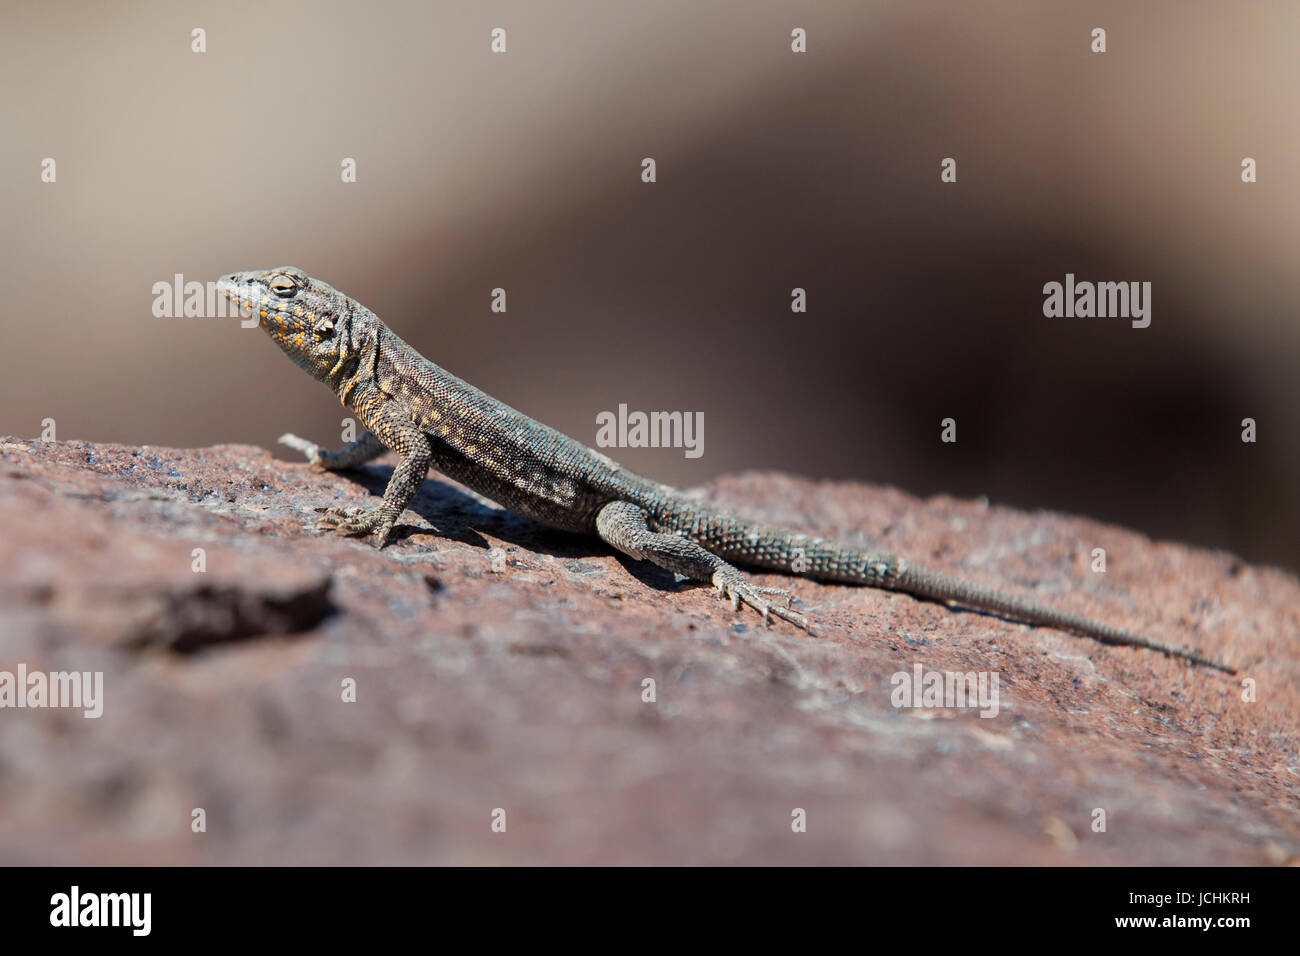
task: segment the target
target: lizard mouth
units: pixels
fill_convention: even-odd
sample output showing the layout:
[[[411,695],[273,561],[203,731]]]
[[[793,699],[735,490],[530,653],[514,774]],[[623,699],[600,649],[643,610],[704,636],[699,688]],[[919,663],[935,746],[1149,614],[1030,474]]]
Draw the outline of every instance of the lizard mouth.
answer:
[[[260,327],[292,354],[306,348],[318,316],[301,303],[285,300],[269,292],[265,284],[255,281],[240,280],[239,274],[220,278],[216,284],[218,291],[235,304],[244,316],[257,318]]]
[[[247,315],[260,317],[262,326],[266,327],[272,322],[282,321],[277,313],[285,313],[289,311],[287,304],[270,295],[253,283],[242,283],[235,279],[221,278],[216,283],[218,291],[229,300],[237,304]]]
[[[232,279],[222,278],[217,281],[217,290],[228,299],[240,305],[247,311],[251,312],[258,308],[258,300],[262,298],[253,285],[241,284]]]

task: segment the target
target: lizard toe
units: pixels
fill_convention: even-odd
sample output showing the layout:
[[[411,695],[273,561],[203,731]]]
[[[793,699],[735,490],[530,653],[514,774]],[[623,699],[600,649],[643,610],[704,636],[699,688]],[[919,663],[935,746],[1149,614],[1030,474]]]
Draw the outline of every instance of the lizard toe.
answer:
[[[318,520],[317,525],[334,526],[340,526],[344,523],[363,514],[366,509],[359,507],[346,508],[336,507],[327,510]]]
[[[808,626],[807,619],[788,608],[792,597],[784,589],[764,587],[753,583],[739,570],[729,566],[719,569],[715,573],[713,582],[721,597],[731,601],[733,609],[738,611],[744,603],[758,612],[767,624],[775,616],[806,630]],[[765,593],[786,597],[786,606],[782,607],[767,600]]]
[[[752,590],[760,594],[769,595],[773,595],[784,599],[785,605],[788,609],[792,604],[792,595],[788,590],[781,588],[751,585]]]
[[[278,438],[277,442],[302,453],[311,463],[319,463],[321,456],[321,450],[319,445],[291,433],[285,433]]]
[[[383,520],[378,508],[370,510],[359,507],[346,509],[340,508],[331,509],[325,513],[318,522],[318,525],[332,526],[336,531],[350,535],[368,534],[382,527]],[[387,544],[387,534],[391,527],[385,529],[383,543]]]

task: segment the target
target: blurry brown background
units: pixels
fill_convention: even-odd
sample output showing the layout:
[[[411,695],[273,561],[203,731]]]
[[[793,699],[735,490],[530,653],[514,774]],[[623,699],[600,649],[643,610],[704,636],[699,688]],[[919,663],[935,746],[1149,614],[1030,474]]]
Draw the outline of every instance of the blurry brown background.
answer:
[[[11,4],[0,39],[0,293],[0,432],[33,437],[51,416],[62,438],[190,447],[227,441],[268,445],[288,429],[334,445],[344,410],[258,332],[229,321],[153,318],[151,285],[176,273],[204,281],[233,270],[296,264],[361,300],[427,356],[501,399],[591,444],[597,412],[618,406],[705,412],[705,456],[689,461],[677,450],[615,451],[629,467],[686,486],[737,468],[765,468],[1084,513],[1162,536],[1230,549],[1253,560],[1300,566],[1296,224],[1300,222],[1297,3],[794,3],[656,2]],[[1153,282],[1153,324],[1143,331],[1115,319],[1044,319],[1041,287],[1070,271],[1081,279]],[[939,443],[939,421],[958,419],[958,445]],[[510,52],[493,56],[488,32],[506,27]],[[789,312],[793,286],[808,289],[808,315]],[[958,159],[958,183],[940,184],[940,159]],[[1109,53],[1088,51],[1094,26],[1107,28]],[[1242,445],[1239,422],[1258,419],[1259,443]],[[1259,183],[1240,182],[1242,157],[1259,161]],[[489,311],[490,289],[507,288],[509,312]],[[808,53],[790,53],[792,27],[808,30]],[[340,183],[341,158],[356,158],[359,182]],[[206,28],[208,53],[190,53],[191,28]],[[644,156],[658,160],[658,183],[639,181]],[[58,184],[39,181],[45,156],[57,159]]]

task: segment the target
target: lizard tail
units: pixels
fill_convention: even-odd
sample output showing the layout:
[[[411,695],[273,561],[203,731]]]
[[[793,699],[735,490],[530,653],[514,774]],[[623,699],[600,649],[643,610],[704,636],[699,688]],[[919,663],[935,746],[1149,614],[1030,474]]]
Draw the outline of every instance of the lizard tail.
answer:
[[[858,550],[847,545],[759,525],[748,525],[739,530],[720,521],[718,528],[696,528],[706,535],[715,532],[719,556],[739,564],[771,569],[828,582],[860,585],[895,590],[923,598],[986,612],[1034,625],[1043,625],[1087,636],[1104,643],[1149,649],[1235,675],[1236,669],[1191,649],[1169,645],[1078,615],[1014,596],[917,565],[891,554]]]
[[[970,583],[943,573],[895,559],[900,566],[896,582],[885,586],[918,596],[948,603],[952,603],[1009,617],[1028,623],[1043,625],[1088,636],[1104,643],[1150,649],[1231,674],[1237,673],[1234,668],[1191,649],[1171,646],[1085,617],[1005,594],[992,589]]]

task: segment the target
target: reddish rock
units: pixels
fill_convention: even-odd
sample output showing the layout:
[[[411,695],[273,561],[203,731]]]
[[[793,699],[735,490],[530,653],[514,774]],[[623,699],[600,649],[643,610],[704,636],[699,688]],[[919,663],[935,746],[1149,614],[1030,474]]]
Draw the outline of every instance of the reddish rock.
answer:
[[[788,581],[815,634],[730,611],[712,592],[611,554],[598,542],[541,530],[432,475],[388,550],[312,528],[321,510],[381,493],[390,465],[337,476],[237,445],[191,450],[0,439],[0,671],[103,671],[104,716],[59,709],[0,709],[0,863],[902,863],[1271,864],[1299,857],[1300,582],[1291,574],[1080,518],[939,498],[922,501],[895,490],[751,473],[716,482],[706,500],[810,532],[869,544],[1174,643],[1189,644],[1240,667],[1238,679],[1162,657],[873,590]],[[891,707],[891,674],[924,670],[998,673],[1000,712],[988,720],[971,710]],[[1095,547],[1107,550],[1106,574],[1089,569]],[[794,808],[807,811],[807,833],[791,832]],[[506,810],[507,833],[491,832],[494,808]],[[195,807],[206,811],[206,833],[190,831]],[[341,700],[344,680],[356,680],[356,703]],[[642,702],[645,679],[655,680],[657,701]],[[1105,810],[1106,832],[1092,831],[1096,809]]]

